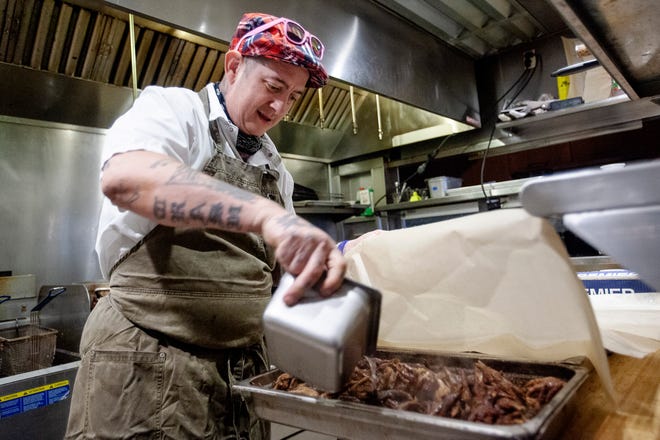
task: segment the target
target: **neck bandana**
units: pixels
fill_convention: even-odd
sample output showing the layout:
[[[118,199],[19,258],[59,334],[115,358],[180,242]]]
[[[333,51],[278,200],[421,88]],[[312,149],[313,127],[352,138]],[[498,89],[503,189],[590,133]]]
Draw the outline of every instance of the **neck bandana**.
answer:
[[[261,140],[259,136],[250,135],[245,133],[239,128],[239,130],[236,142],[236,148],[244,159],[252,155],[262,148]],[[232,120],[228,112],[223,94],[220,92],[218,83],[214,83],[214,88],[220,102],[230,122],[236,125]]]

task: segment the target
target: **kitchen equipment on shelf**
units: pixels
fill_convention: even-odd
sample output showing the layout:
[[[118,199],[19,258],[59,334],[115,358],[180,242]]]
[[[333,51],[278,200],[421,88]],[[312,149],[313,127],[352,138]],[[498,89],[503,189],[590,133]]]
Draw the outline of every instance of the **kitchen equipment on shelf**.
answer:
[[[431,178],[427,179],[427,183],[429,192],[431,198],[437,198],[447,196],[447,190],[461,187],[462,183],[462,179],[460,178],[445,176],[438,176]]]

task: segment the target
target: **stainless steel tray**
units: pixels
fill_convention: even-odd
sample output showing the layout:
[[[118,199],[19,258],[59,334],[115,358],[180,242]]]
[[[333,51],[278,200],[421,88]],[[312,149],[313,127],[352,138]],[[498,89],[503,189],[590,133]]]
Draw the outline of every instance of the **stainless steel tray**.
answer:
[[[481,356],[448,354],[429,354],[395,351],[378,351],[375,356],[383,358],[397,357],[406,362],[429,362],[451,366],[471,367],[477,359],[482,359],[489,366],[503,372],[509,378],[519,379],[546,376],[553,376],[566,380],[566,385],[541,410],[535,417],[520,425],[492,425],[434,416],[337,400],[308,397],[273,389],[273,384],[282,371],[274,370],[238,383],[234,388],[240,391],[258,416],[270,421],[341,438],[358,440],[391,439],[407,440],[412,439],[536,439],[556,437],[565,423],[575,394],[587,377],[589,370],[582,366],[567,364],[556,364],[521,362]]]

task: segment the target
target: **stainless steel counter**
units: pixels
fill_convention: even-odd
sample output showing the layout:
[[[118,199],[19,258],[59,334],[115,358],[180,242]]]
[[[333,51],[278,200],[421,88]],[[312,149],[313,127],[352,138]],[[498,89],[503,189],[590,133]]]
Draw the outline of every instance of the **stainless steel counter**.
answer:
[[[537,177],[501,182],[487,182],[484,186],[478,185],[449,189],[446,196],[411,202],[405,202],[376,206],[376,215],[382,217],[387,225],[386,229],[397,229],[414,226],[471,214],[486,210],[486,199],[497,199],[501,208],[516,208],[521,206],[518,196],[521,186]]]

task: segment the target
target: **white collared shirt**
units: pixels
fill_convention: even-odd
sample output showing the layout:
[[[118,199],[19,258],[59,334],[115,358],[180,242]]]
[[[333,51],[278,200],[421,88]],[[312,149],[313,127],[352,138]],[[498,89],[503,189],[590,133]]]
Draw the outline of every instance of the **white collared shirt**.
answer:
[[[168,155],[186,164],[195,170],[202,170],[214,154],[214,146],[209,129],[209,121],[219,118],[229,121],[214,91],[212,83],[206,86],[210,99],[210,113],[208,118],[197,92],[182,88],[151,86],[144,89],[130,110],[117,119],[106,135],[102,156],[102,164],[115,154],[136,150],[145,150]],[[112,204],[108,198],[104,198],[98,228],[96,247],[102,274],[106,279],[113,265],[158,224],[129,210],[123,210]],[[287,210],[293,212],[292,196],[293,192],[293,178],[286,169],[272,141],[267,136],[262,148],[248,159],[248,163],[255,166],[268,165],[280,173],[278,186]],[[223,139],[225,155],[236,157],[228,141]]]

